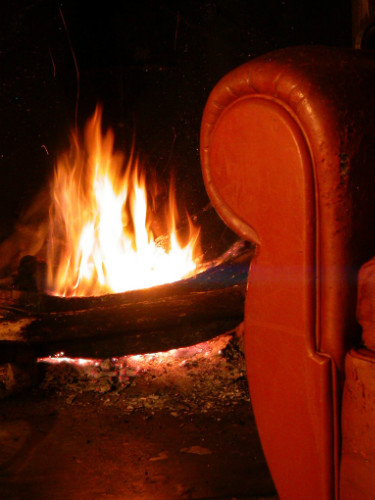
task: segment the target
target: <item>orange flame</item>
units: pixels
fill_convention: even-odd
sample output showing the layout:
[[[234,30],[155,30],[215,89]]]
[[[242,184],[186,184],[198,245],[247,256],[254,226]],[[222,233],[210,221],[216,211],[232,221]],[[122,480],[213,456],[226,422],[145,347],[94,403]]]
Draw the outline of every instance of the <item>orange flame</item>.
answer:
[[[50,234],[48,248],[48,290],[55,295],[68,296],[99,295],[149,287],[175,281],[194,273],[196,267],[195,256],[198,246],[199,230],[194,227],[189,219],[190,232],[188,243],[184,245],[179,242],[176,229],[177,214],[172,185],[170,189],[168,230],[167,249],[158,242],[150,228],[153,218],[145,182],[145,177],[140,171],[139,161],[132,149],[124,171],[124,156],[114,151],[114,136],[111,129],[102,136],[101,127],[102,109],[98,107],[87,124],[83,144],[73,132],[70,150],[60,157],[56,168],[52,188],[52,204],[50,212]]]

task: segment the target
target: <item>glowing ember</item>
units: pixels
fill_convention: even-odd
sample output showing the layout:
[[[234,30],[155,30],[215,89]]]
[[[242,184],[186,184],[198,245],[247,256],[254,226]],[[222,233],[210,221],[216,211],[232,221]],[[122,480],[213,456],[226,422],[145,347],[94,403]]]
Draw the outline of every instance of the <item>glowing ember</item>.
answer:
[[[48,362],[52,364],[67,363],[74,363],[80,366],[97,366],[101,363],[99,360],[83,358],[74,358],[66,357],[64,352],[60,352],[52,356],[44,358],[39,358],[37,362]]]
[[[40,390],[54,391],[63,396],[65,403],[69,405],[86,405],[95,392],[97,396],[96,403],[121,409],[122,414],[132,414],[139,411],[142,418],[154,415],[156,411],[169,412],[173,417],[185,413],[191,414],[217,411],[220,406],[226,408],[249,401],[244,380],[246,375],[244,357],[240,348],[241,339],[232,332],[195,345],[162,352],[102,359],[90,359],[68,358],[63,352],[51,357],[37,359],[43,366],[44,377],[39,386]]]
[[[133,355],[127,355],[120,357],[111,358],[111,362],[114,366],[124,364],[135,373],[158,369],[164,370],[166,366],[170,367],[173,363],[177,366],[184,366],[186,362],[194,358],[196,360],[206,358],[210,356],[221,356],[223,351],[227,346],[233,336],[230,332],[204,342],[195,345],[173,349],[166,351]],[[67,357],[64,352],[60,352],[54,355],[42,358],[38,358],[38,362],[42,362],[50,364],[69,364],[77,366],[86,366],[97,367],[102,365],[104,360],[100,359],[76,358]]]
[[[99,106],[87,124],[83,144],[73,133],[70,150],[61,157],[57,164],[52,189],[52,206],[50,212],[50,232],[48,252],[48,289],[50,293],[63,296],[98,295],[149,287],[175,281],[192,274],[196,268],[195,258],[199,231],[190,224],[188,243],[183,244],[178,240],[176,229],[177,214],[172,185],[170,189],[167,226],[168,238],[163,237],[163,246],[159,243],[151,229],[153,216],[144,177],[140,171],[139,163],[132,150],[124,172],[124,157],[113,150],[114,136],[110,129],[102,136],[101,127],[101,110]]]

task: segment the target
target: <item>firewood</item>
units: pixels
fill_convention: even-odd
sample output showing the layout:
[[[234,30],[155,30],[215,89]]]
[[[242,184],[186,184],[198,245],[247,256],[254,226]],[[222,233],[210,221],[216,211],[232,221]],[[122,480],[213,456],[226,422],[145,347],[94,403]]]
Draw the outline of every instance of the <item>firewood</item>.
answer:
[[[53,354],[62,350],[78,357],[106,357],[164,350],[193,344],[208,339],[233,328],[242,321],[248,268],[248,263],[224,263],[188,279],[147,289],[93,297],[62,298],[39,293],[14,290],[0,290],[0,358],[10,358],[16,349],[14,344],[26,344],[39,356]]]

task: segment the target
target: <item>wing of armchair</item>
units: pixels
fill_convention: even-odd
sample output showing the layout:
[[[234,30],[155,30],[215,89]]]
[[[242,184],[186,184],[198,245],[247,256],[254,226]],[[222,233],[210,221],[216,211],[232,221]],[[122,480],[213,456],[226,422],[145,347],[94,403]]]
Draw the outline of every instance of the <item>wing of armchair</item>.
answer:
[[[255,257],[251,264],[245,310],[245,352],[251,399],[264,452],[281,499],[321,500],[339,498],[340,413],[345,354],[360,341],[360,331],[355,319],[356,299],[356,277],[359,267],[375,253],[375,58],[374,54],[346,49],[319,47],[296,47],[271,53],[246,63],[225,76],[212,91],[204,112],[201,131],[201,162],[206,189],[218,213],[230,228],[256,245]]]

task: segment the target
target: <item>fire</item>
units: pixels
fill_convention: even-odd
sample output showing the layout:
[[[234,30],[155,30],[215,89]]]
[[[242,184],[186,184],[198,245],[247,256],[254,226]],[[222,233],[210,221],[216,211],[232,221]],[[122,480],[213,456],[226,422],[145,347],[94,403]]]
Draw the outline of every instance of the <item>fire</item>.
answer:
[[[102,111],[99,106],[87,124],[82,142],[76,133],[72,134],[70,149],[61,156],[57,163],[52,186],[52,203],[50,211],[50,230],[47,257],[48,271],[47,286],[50,293],[62,296],[83,296],[116,293],[153,286],[176,281],[195,272],[199,230],[193,226],[189,218],[189,234],[187,243],[182,243],[177,236],[177,225],[178,217],[173,184],[170,188],[167,219],[168,237],[157,238],[151,228],[155,217],[152,210],[153,200],[147,189],[145,176],[142,172],[139,160],[134,154],[133,147],[125,166],[124,155],[114,151],[114,134],[110,129],[103,135],[101,126]]]

